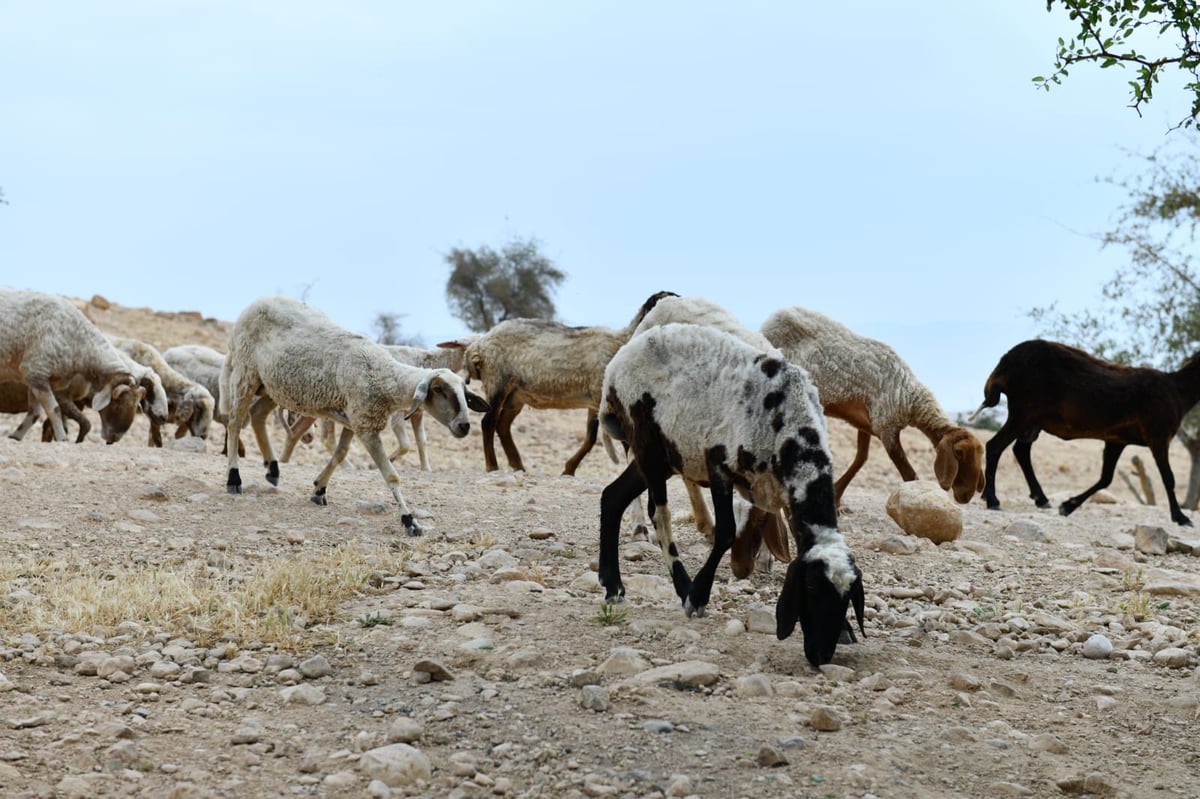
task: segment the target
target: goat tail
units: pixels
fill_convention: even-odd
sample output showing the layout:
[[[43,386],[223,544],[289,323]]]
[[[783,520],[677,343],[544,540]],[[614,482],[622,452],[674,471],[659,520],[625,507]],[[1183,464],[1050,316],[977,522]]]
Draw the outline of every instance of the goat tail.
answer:
[[[989,377],[984,389],[985,397],[981,404],[967,419],[968,424],[973,422],[976,418],[984,409],[997,406],[1000,401],[1000,396],[1004,392],[994,375]]]

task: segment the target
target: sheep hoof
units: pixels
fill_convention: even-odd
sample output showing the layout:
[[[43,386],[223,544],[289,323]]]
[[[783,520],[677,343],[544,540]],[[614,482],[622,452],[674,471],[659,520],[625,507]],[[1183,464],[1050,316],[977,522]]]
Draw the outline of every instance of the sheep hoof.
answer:
[[[422,535],[423,531],[412,516],[406,514],[401,517],[401,521],[408,535],[414,537]]]
[[[326,489],[323,487],[317,489],[314,494],[310,497],[310,501],[314,504],[321,506],[327,506],[327,500],[325,495]]]
[[[649,541],[649,533],[647,528],[645,525],[639,524],[634,529],[631,535],[631,541]]]
[[[1178,518],[1173,519],[1177,524],[1181,526],[1192,527],[1193,525],[1192,521],[1186,516],[1181,514]]]
[[[706,605],[693,606],[690,598],[684,600],[684,610],[687,617],[690,618],[694,615],[700,618],[706,617]]]
[[[1063,516],[1069,516],[1078,506],[1068,501],[1069,502],[1063,502],[1059,507],[1059,513]]]
[[[267,481],[274,486],[278,485],[280,473],[278,463],[277,461],[273,460],[268,465],[268,470],[266,476]]]
[[[229,470],[226,487],[227,493],[234,494],[240,494],[242,483],[238,469],[234,468]]]
[[[604,600],[604,605],[623,604],[625,601],[624,590],[622,586],[617,594],[607,594]]]
[[[1041,509],[1046,509],[1051,507],[1049,500],[1044,498],[1040,499],[1035,499],[1035,506]],[[1067,516],[1067,511],[1062,514]]]

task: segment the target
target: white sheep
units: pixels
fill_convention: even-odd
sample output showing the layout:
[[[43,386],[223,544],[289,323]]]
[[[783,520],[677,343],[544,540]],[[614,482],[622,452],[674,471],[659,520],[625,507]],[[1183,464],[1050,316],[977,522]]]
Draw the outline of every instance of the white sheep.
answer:
[[[0,289],[0,379],[24,382],[31,390],[52,426],[56,441],[67,440],[61,411],[53,391],[63,389],[77,376],[82,377],[93,391],[91,406],[100,413],[109,403],[117,385],[141,386],[146,389],[146,412],[153,418],[164,418],[167,412],[167,399],[160,380],[153,370],[137,364],[114,348],[101,331],[73,304],[65,298],[40,292]]]
[[[464,368],[464,349],[460,347],[431,349],[406,345],[383,345],[399,363],[426,369],[444,368],[459,374]],[[288,462],[295,447],[316,420],[310,416],[302,416],[290,424],[285,420],[284,424],[287,429],[287,439],[280,456],[280,462]],[[416,444],[420,468],[424,471],[433,471],[427,452],[427,436],[423,421],[424,413],[419,409],[408,418]],[[407,433],[404,412],[400,410],[389,419],[389,425],[398,442],[398,446],[388,457],[393,462],[411,451]],[[332,451],[334,436],[334,425],[327,419],[320,422],[320,438]],[[456,340],[465,346],[476,337],[469,336]]]
[[[610,603],[624,597],[617,550],[619,521],[625,508],[648,488],[651,517],[678,596],[687,615],[704,614],[717,566],[735,539],[733,491],[769,513],[785,508],[798,552],[787,571],[776,609],[778,639],[789,637],[798,620],[804,633],[805,656],[814,666],[829,662],[844,634],[854,637],[845,613],[852,602],[861,629],[865,601],[861,574],[838,528],[826,427],[817,394],[805,370],[711,327],[674,323],[648,330],[632,338],[612,359],[605,372],[602,420],[610,435],[631,445],[634,462],[601,493],[599,578]],[[709,486],[716,518],[712,552],[692,583],[672,540],[665,482],[673,473]]]
[[[760,350],[782,359],[783,355],[760,333],[746,327],[727,309],[701,296],[673,296],[661,297],[653,307],[646,312],[634,331],[635,336],[651,328],[671,323],[696,324],[712,328],[734,336]],[[733,573],[739,578],[747,576],[753,571],[758,547],[765,539],[769,552],[786,564],[790,559],[784,526],[777,524],[758,524],[759,519],[752,516],[748,508],[739,507],[740,497],[735,497],[735,507],[739,519],[756,522],[755,526],[745,527],[739,524],[737,542],[745,542],[745,547],[735,546],[731,556]],[[684,480],[697,529],[711,542],[712,538],[713,520],[698,486],[690,480]],[[759,565],[769,569],[769,556]]]
[[[277,296],[257,299],[242,312],[229,335],[229,351],[221,374],[220,403],[235,436],[249,418],[268,469],[267,479],[276,485],[280,473],[264,424],[276,404],[305,415],[333,420],[345,426],[329,461],[315,480],[314,504],[326,505],[326,487],[335,468],[343,461],[356,434],[383,476],[399,507],[401,522],[411,536],[422,532],[400,491],[398,474],[388,459],[379,435],[393,413],[407,407],[409,416],[420,407],[448,427],[455,437],[464,437],[469,431],[468,409],[487,411],[487,402],[464,385],[462,379],[448,369],[421,369],[400,364],[380,345],[336,325],[327,315],[295,299]],[[241,493],[237,447],[228,447],[228,493]]]
[[[177,423],[175,438],[181,438],[188,433],[205,440],[212,421],[215,409],[215,397],[200,383],[172,367],[158,350],[146,342],[130,338],[110,336],[112,343],[136,362],[153,369],[160,379],[168,399],[168,412],[165,421]],[[148,445],[162,448],[161,422],[151,419]]]
[[[584,441],[564,466],[563,474],[573,476],[579,464],[595,444],[599,427],[597,415],[604,369],[610,358],[629,338],[643,317],[664,296],[675,296],[670,292],[659,292],[648,298],[628,326],[618,330],[600,326],[572,327],[553,321],[530,319],[510,319],[498,324],[469,343],[459,341],[443,342],[438,347],[464,347],[468,379],[480,381],[491,409],[481,420],[486,470],[498,470],[494,440],[498,435],[510,467],[517,472],[525,469],[511,433],[512,422],[524,406],[540,409],[586,409],[588,413]]]
[[[764,335],[791,361],[805,366],[818,390],[826,415],[846,421],[858,430],[856,458],[835,484],[835,497],[839,504],[844,490],[867,459],[872,435],[879,437],[904,481],[918,479],[902,447],[900,432],[911,425],[926,435],[935,448],[934,474],[943,489],[952,490],[957,502],[967,503],[984,488],[983,445],[974,434],[949,420],[928,388],[918,380],[903,359],[887,344],[858,334],[821,313],[798,307],[787,307],[771,314],[761,328]]]
[[[101,436],[107,445],[119,441],[132,425],[145,392],[144,387],[122,382],[114,387],[109,402],[99,413],[101,421]],[[41,406],[25,383],[7,381],[0,384],[0,413],[26,414],[21,423],[8,435],[20,441],[42,415]],[[91,430],[91,423],[83,413],[81,405],[89,404],[94,391],[89,383],[77,374],[65,387],[54,392],[64,417],[76,421],[79,427],[76,443],[81,443]],[[42,435],[43,442],[53,440],[54,432],[49,420],[44,420]]]
[[[162,351],[163,358],[172,368],[201,385],[209,392],[214,399],[213,420],[226,427],[225,443],[220,454],[227,454],[228,428],[228,418],[220,409],[220,377],[225,355],[209,347],[201,345],[179,345]],[[239,438],[237,442],[239,455],[244,456],[245,450]]]

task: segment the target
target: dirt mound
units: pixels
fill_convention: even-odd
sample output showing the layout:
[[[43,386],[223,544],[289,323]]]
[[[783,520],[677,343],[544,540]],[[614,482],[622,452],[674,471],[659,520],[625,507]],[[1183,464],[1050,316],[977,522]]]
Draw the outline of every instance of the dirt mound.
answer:
[[[229,333],[234,322],[204,316],[198,311],[160,311],[145,307],[138,308],[119,305],[100,295],[94,295],[90,300],[72,299],[76,306],[105,333],[143,340],[161,350],[184,344],[201,344],[225,353]]]

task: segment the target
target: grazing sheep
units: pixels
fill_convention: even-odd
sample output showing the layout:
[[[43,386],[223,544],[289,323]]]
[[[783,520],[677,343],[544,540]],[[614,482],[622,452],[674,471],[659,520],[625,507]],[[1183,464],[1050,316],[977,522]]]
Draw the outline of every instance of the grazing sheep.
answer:
[[[405,345],[383,345],[398,362],[412,366],[428,369],[444,368],[456,373],[462,372],[464,365],[464,351],[462,347],[429,349]],[[288,462],[295,447],[315,421],[314,417],[302,416],[290,424],[285,421],[287,439],[280,456],[280,462]],[[416,444],[420,466],[423,471],[433,471],[426,449],[427,437],[423,422],[423,413],[419,408],[408,420],[411,426]],[[398,446],[388,457],[393,462],[411,451],[405,426],[404,412],[396,412],[388,423],[398,441]],[[329,442],[331,449],[333,438],[333,423],[328,420],[321,420],[321,440]],[[457,340],[465,346],[476,337],[470,336]]]
[[[169,365],[160,352],[150,344],[136,339],[110,336],[110,340],[116,347],[141,365],[149,367],[159,376],[168,399],[168,412],[166,418],[160,421],[151,419],[148,445],[155,447],[163,447],[161,425],[165,422],[177,423],[175,438],[181,438],[189,433],[204,440],[214,416],[215,400],[207,388]]]
[[[92,392],[91,406],[100,413],[111,402],[114,390],[118,385],[141,386],[146,389],[147,413],[153,418],[166,417],[167,401],[161,382],[153,370],[137,364],[114,348],[101,331],[70,301],[62,297],[37,292],[2,289],[0,293],[0,381],[21,381],[29,387],[53,429],[56,441],[67,441],[61,410],[54,394],[54,390],[62,390],[77,376],[86,381]]]
[[[498,470],[494,438],[499,435],[510,469],[523,472],[525,468],[511,433],[512,422],[524,406],[540,409],[588,409],[587,426],[583,443],[566,463],[562,474],[574,475],[579,464],[596,443],[599,425],[597,415],[604,369],[611,357],[629,338],[643,317],[662,297],[675,295],[670,292],[658,292],[647,299],[629,325],[619,330],[599,326],[571,327],[552,321],[529,319],[514,319],[501,322],[468,344],[452,341],[438,344],[447,348],[464,347],[468,378],[480,381],[491,408],[481,421],[486,471]]]
[[[635,336],[651,328],[671,323],[696,324],[706,326],[732,335],[752,346],[782,360],[783,356],[762,334],[745,327],[733,314],[714,302],[698,296],[667,296],[659,299],[652,309],[646,312],[634,332]],[[754,516],[755,528],[743,535],[741,525],[731,556],[731,564],[734,574],[740,578],[753,572],[759,544],[765,540],[770,553],[785,563],[791,560],[788,550],[786,528],[780,524],[766,524]],[[697,529],[712,543],[713,521],[698,486],[690,480],[684,479]],[[735,496],[734,501],[740,519],[748,521],[752,518],[748,510],[737,506],[744,501]],[[769,555],[761,565],[765,568],[770,568]],[[742,561],[748,554],[750,561]],[[754,535],[760,531],[765,535]]]
[[[379,434],[395,411],[407,407],[409,417],[420,407],[447,426],[453,435],[463,438],[469,431],[468,409],[487,411],[487,401],[467,388],[460,377],[446,369],[422,369],[400,364],[381,346],[336,325],[327,315],[294,299],[279,296],[256,299],[240,315],[229,336],[229,350],[221,374],[220,407],[229,417],[229,429],[237,433],[249,418],[268,469],[267,480],[277,485],[279,470],[264,424],[276,404],[305,415],[333,420],[345,426],[330,459],[315,481],[314,504],[326,505],[326,487],[335,468],[343,461],[356,434],[380,471],[399,507],[401,522],[411,536],[422,532],[399,489],[399,477],[384,450]],[[236,447],[229,447],[227,492],[241,493]]]
[[[634,336],[613,358],[605,371],[603,423],[610,436],[630,444],[634,462],[602,492],[599,575],[608,602],[620,601],[624,594],[617,551],[619,519],[627,505],[648,489],[651,517],[678,596],[688,616],[705,613],[717,565],[735,540],[734,489],[759,508],[771,513],[785,507],[798,552],[788,569],[776,609],[778,639],[789,637],[799,620],[804,636],[805,656],[814,666],[829,662],[842,635],[854,636],[845,614],[852,602],[861,629],[864,606],[863,578],[837,526],[830,455],[820,400],[805,371],[719,330],[697,325],[668,324]],[[666,481],[672,473],[709,486],[716,518],[712,552],[692,582],[681,562],[671,536]]]
[[[1120,454],[1127,445],[1148,446],[1155,460],[1168,498],[1172,521],[1190,527],[1192,521],[1182,513],[1174,492],[1175,482],[1168,458],[1169,441],[1176,435],[1184,415],[1200,400],[1200,351],[1190,357],[1178,371],[1168,372],[1113,364],[1062,343],[1031,339],[1017,345],[1004,354],[987,379],[983,404],[975,413],[998,404],[1001,393],[1008,396],[1008,414],[1005,423],[986,444],[985,486],[982,495],[989,509],[999,508],[994,479],[1000,455],[1010,443],[1037,507],[1049,508],[1049,502],[1036,478],[1030,455],[1032,445],[1042,430],[1063,439],[1090,438],[1104,441],[1101,476],[1095,485],[1060,504],[1060,513],[1067,516],[1097,491],[1110,485]]]
[[[144,387],[133,385],[131,381],[114,386],[109,403],[99,413],[101,421],[101,436],[107,445],[119,440],[131,427],[145,392]],[[10,437],[20,441],[42,414],[41,406],[25,383],[5,382],[0,384],[0,413],[24,413],[26,418],[10,433]],[[81,443],[91,430],[91,423],[83,413],[81,405],[89,404],[93,392],[89,383],[77,374],[64,388],[54,392],[64,417],[74,420],[80,428],[75,443]],[[42,441],[54,440],[54,432],[49,420],[43,420]]]
[[[205,388],[214,399],[213,420],[226,427],[225,443],[220,454],[227,454],[228,428],[228,418],[220,409],[220,376],[225,357],[222,353],[202,345],[181,345],[162,351],[162,358],[172,368]],[[245,456],[244,447],[239,439],[237,443],[239,455]]]
[[[934,473],[942,489],[951,490],[956,501],[967,504],[984,486],[982,467],[983,446],[974,434],[949,420],[928,388],[918,380],[900,356],[887,344],[858,334],[821,313],[799,307],[787,307],[770,314],[761,331],[791,361],[805,367],[817,387],[826,415],[846,421],[858,430],[855,459],[835,484],[835,501],[840,503],[844,490],[867,459],[872,435],[879,437],[904,482],[918,479],[903,449],[900,434],[905,427],[914,426],[928,437],[935,449]]]

